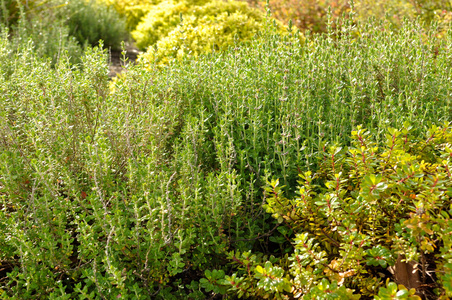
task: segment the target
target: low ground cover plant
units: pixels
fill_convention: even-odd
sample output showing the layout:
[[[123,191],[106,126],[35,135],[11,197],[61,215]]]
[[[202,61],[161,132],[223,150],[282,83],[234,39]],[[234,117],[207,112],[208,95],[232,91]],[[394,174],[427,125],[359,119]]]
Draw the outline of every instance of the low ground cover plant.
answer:
[[[337,294],[389,297],[395,294],[415,298],[409,287],[393,287],[397,279],[386,272],[400,254],[422,265],[422,256],[436,265],[419,269],[420,274],[428,274],[435,267],[440,271],[428,293],[447,296],[450,271],[448,237],[434,226],[450,227],[447,203],[450,131],[451,103],[451,30],[439,41],[434,31],[426,31],[414,23],[406,22],[398,33],[392,30],[390,23],[357,25],[346,22],[324,35],[299,36],[289,27],[286,35],[278,35],[278,28],[267,27],[246,44],[237,42],[226,51],[177,60],[161,68],[153,61],[126,67],[127,73],[114,82],[109,82],[106,50],[88,47],[80,65],[74,65],[63,51],[54,65],[37,55],[32,47],[13,47],[11,39],[4,34],[0,41],[0,288],[3,299],[119,299],[201,299],[218,297],[294,295],[323,297],[319,291],[329,289]],[[344,203],[337,200],[330,210],[326,202],[336,190],[330,182],[343,166],[339,200],[366,203],[369,210],[384,213],[374,218],[358,210],[355,217],[343,214]],[[284,221],[304,189],[315,201],[299,208],[301,216],[317,207],[313,227],[302,218]],[[346,146],[373,157],[362,163],[345,154]],[[286,187],[283,199],[273,181],[265,181],[274,175]],[[413,171],[422,175],[397,186],[396,181]],[[304,255],[301,268],[290,267],[289,259]],[[358,241],[369,234],[368,244],[347,243],[347,233]],[[369,180],[389,185],[368,193]],[[318,174],[315,181],[297,183],[300,175]],[[370,131],[364,147],[355,138],[364,134],[363,127]],[[317,265],[304,251],[303,243],[320,259]],[[385,145],[389,126],[393,128],[394,143]],[[427,128],[434,124],[432,140],[422,139]],[[317,196],[308,192],[311,183],[319,185]],[[393,282],[385,283],[374,270],[383,272]],[[408,121],[411,125],[408,142],[403,143]],[[332,144],[342,145],[343,150],[328,152]],[[238,263],[247,259],[254,272]],[[376,196],[394,196],[381,204]],[[395,150],[388,156],[381,156],[393,144]],[[372,171],[386,171],[381,177],[372,177]],[[289,271],[297,269],[306,273],[298,277]],[[393,215],[386,215],[382,208],[393,208]],[[396,194],[406,201],[397,207]],[[268,278],[274,272],[281,282]],[[335,240],[325,239],[322,230]],[[319,153],[329,159],[318,161]],[[423,226],[414,224],[421,217]],[[275,199],[287,201],[279,206]],[[298,282],[309,277],[311,283]],[[433,187],[436,176],[441,182]],[[242,291],[241,283],[250,287]],[[331,161],[331,154],[340,155]]]

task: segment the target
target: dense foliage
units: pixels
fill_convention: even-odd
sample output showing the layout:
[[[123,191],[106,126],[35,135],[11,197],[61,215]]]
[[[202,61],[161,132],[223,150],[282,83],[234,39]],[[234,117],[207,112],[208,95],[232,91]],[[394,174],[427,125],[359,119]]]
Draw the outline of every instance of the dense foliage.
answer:
[[[153,6],[158,4],[162,1],[158,0],[98,0],[99,3],[104,3],[110,6],[115,8],[118,13],[122,16],[126,18],[127,27],[129,31],[133,31],[140,22],[142,18],[146,15]]]
[[[42,1],[28,1],[24,0],[20,1],[14,0],[2,0],[0,3],[0,24],[6,25],[8,27],[12,26],[16,24],[20,17],[20,13],[21,9],[27,11],[33,11],[37,8],[41,7]]]
[[[34,49],[38,56],[48,58],[54,63],[58,60],[63,49],[67,51],[72,62],[79,62],[85,45],[96,45],[102,37],[105,46],[114,49],[119,49],[122,41],[128,36],[125,30],[125,22],[114,9],[109,7],[102,3],[96,3],[92,1],[79,0],[75,1],[47,0],[20,1],[0,0],[0,32],[10,35],[10,39],[14,45],[15,50],[26,46],[27,42],[30,42],[28,46]]]
[[[76,37],[77,41],[82,45],[86,43],[90,45],[97,45],[101,38],[104,42],[104,46],[116,50],[120,49],[121,42],[127,38],[126,26],[125,19],[121,18],[115,9],[104,4],[93,0],[83,1],[69,1],[57,11],[59,18],[63,19],[66,26],[68,26],[70,35]]]
[[[275,299],[285,298],[283,294],[312,299],[318,297],[348,299],[358,299],[359,295],[372,296],[378,293],[380,299],[394,299],[398,291],[389,292],[379,288],[394,275],[399,282],[414,288],[411,292],[405,291],[404,295],[410,299],[422,299],[413,295],[415,291],[429,299],[435,297],[431,288],[444,297],[452,295],[451,283],[452,241],[450,234],[452,227],[452,128],[449,122],[439,127],[433,126],[423,139],[414,138],[409,131],[413,128],[406,123],[401,131],[389,128],[382,147],[378,147],[367,131],[358,126],[357,130],[352,132],[353,140],[350,147],[331,146],[319,155],[320,165],[315,175],[310,171],[300,173],[298,196],[291,199],[285,197],[277,179],[267,182],[265,209],[282,224],[277,230],[285,237],[275,241],[287,247],[283,250],[290,253],[279,260],[260,257],[246,253],[231,252],[229,256],[240,271],[216,281],[231,288],[239,295],[250,295]],[[418,266],[411,268],[409,274],[403,260],[417,262]],[[292,243],[286,243],[291,237]]]
[[[264,14],[257,10],[251,8],[247,3],[235,1],[173,1],[163,2],[151,9],[132,33],[138,47],[144,49],[148,48],[147,52],[142,56],[143,59],[152,62],[156,61],[161,64],[166,64],[172,59],[181,58],[185,55],[196,56],[214,51],[225,50],[238,41],[251,40],[259,31],[263,31],[266,19]]]
[[[269,6],[273,14],[277,19],[287,23],[291,20],[295,26],[304,31],[309,30],[312,32],[326,32],[328,24],[328,13],[330,13],[330,18],[336,20],[349,12],[350,8],[349,1],[345,0],[307,0],[303,1],[293,0],[269,0]],[[263,11],[267,10],[266,5],[267,7],[266,1],[258,0],[245,0],[252,5],[251,6],[256,7]],[[374,9],[378,7],[375,6]]]
[[[178,60],[161,67],[155,60],[127,66],[125,75],[109,82],[106,50],[87,47],[80,64],[70,64],[69,44],[61,43],[54,63],[38,54],[26,31],[14,31],[11,37],[4,28],[0,43],[0,293],[1,299],[198,299],[241,296],[260,297],[365,297],[416,299],[415,292],[431,297],[449,297],[451,272],[450,241],[450,182],[452,47],[452,29],[439,40],[437,34],[408,21],[396,32],[390,23],[355,24],[350,17],[340,26],[329,26],[328,34],[299,36],[291,27],[284,36],[268,22],[247,44],[234,40],[232,48]],[[398,266],[405,258],[420,275],[421,288],[402,281]],[[181,39],[191,33],[182,28]]]
[[[250,9],[246,3],[233,1],[229,2],[219,1],[214,1],[195,5],[189,2],[182,1],[180,2],[164,2],[154,8],[150,11],[132,34],[134,38],[137,42],[137,46],[143,49],[155,44],[161,39],[176,31],[181,31],[182,29],[177,27],[182,23],[179,15],[183,15],[185,25],[194,27],[201,26],[196,31],[204,32],[202,25],[213,23],[219,23],[220,27],[226,21],[224,18],[233,15],[243,16],[242,18],[251,18],[250,23],[250,28],[243,31],[251,31],[252,34],[257,32],[256,28],[252,31],[252,26],[253,22],[260,21],[262,22],[263,18],[262,14],[255,10]],[[228,24],[231,28],[229,34],[225,34],[221,31],[208,33],[204,39],[216,37],[218,39],[227,37],[231,34],[238,33],[232,26],[240,27],[242,23],[247,23],[245,19],[236,24]],[[194,40],[189,38],[189,44]],[[187,30],[185,26],[183,30]]]
[[[70,36],[68,27],[64,25],[63,21],[55,16],[55,12],[50,4],[45,1],[18,1],[0,0],[1,13],[0,32],[3,35],[9,35],[10,42],[9,47],[12,54],[22,48],[29,48],[33,49],[36,55],[50,59],[54,64],[58,59],[62,49],[68,52],[72,62],[77,62],[82,53],[82,49],[74,37]],[[14,57],[10,55],[11,63],[14,64]],[[8,65],[2,67],[8,70]]]
[[[351,10],[352,6],[356,13],[354,19],[364,21],[372,17],[376,19],[386,19],[396,26],[400,26],[404,18],[414,19],[418,18],[428,26],[433,22],[439,22],[443,28],[447,28],[452,20],[452,2],[445,0],[358,0],[353,1],[341,0],[306,0],[302,1],[294,0],[270,0],[270,7],[276,18],[286,23],[292,20],[297,27],[302,30],[309,30],[315,32],[327,32],[328,19],[339,20]],[[245,0],[253,6],[259,8],[264,11],[266,10],[266,1],[262,0]],[[352,1],[355,5],[350,5]]]

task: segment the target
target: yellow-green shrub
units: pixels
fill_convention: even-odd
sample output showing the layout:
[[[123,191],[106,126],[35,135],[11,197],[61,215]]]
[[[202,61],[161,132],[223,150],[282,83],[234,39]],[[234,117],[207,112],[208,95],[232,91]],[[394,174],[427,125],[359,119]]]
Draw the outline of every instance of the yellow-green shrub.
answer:
[[[251,39],[261,28],[261,24],[254,19],[250,19],[245,15],[238,13],[234,13],[229,15],[225,12],[213,19],[206,16],[202,18],[197,18],[193,16],[188,17],[184,26],[179,26],[167,36],[157,42],[157,49],[150,48],[142,57],[145,61],[153,62],[154,61],[165,64],[172,58],[180,58],[187,54],[197,56],[201,53],[208,53],[214,50],[224,50],[230,45],[234,45],[234,39],[236,36],[241,40]]]
[[[168,8],[167,1],[155,0],[98,0],[112,6],[122,15],[126,17],[128,29],[131,31],[135,30],[137,26],[142,20],[151,10],[155,12],[157,10],[162,7],[164,8]],[[211,0],[189,0],[184,2],[190,5],[197,5],[204,4]],[[176,0],[175,3],[181,2]]]
[[[151,10],[145,19],[132,34],[137,43],[138,47],[143,49],[154,44],[157,48],[149,47],[148,51],[142,56],[143,61],[165,63],[172,58],[179,58],[186,54],[197,56],[201,53],[207,53],[213,50],[223,50],[234,44],[235,39],[242,41],[251,39],[255,34],[264,29],[265,17],[261,12],[251,8],[244,2],[230,1],[215,1],[209,2],[204,5],[191,5],[185,2],[165,2],[158,6],[155,10]],[[180,19],[180,12],[183,17],[183,24]],[[283,28],[278,22],[278,28]]]
[[[160,3],[160,0],[98,0],[107,4],[113,6],[121,15],[126,17],[127,24],[128,30],[134,30],[141,20],[149,11],[152,6]]]
[[[147,46],[155,44],[161,37],[168,35],[180,22],[179,14],[181,13],[185,16],[189,9],[187,2],[164,2],[159,5],[153,7],[151,11],[146,15],[141,23],[137,26],[136,30],[132,32],[132,36],[135,40],[138,47],[144,50]]]
[[[198,0],[196,1],[176,1],[164,2],[152,8],[143,20],[132,33],[133,38],[135,39],[138,47],[144,49],[169,35],[180,23],[180,14],[184,15],[185,24],[195,27],[199,25],[205,25],[211,23],[218,23],[220,19],[227,22],[227,18],[219,16],[225,13],[229,16],[233,14],[239,14],[249,19],[250,24],[262,22],[263,17],[262,13],[249,7],[246,3],[234,1],[224,2],[226,1],[215,1],[209,2],[205,0]],[[239,26],[246,26],[242,21]],[[196,19],[190,18],[192,15]]]

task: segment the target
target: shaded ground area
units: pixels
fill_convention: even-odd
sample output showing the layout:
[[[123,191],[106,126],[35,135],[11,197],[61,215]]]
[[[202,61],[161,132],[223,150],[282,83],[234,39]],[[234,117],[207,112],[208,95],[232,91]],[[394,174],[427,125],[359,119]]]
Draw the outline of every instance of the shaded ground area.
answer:
[[[115,76],[123,71],[123,65],[124,65],[122,52],[121,50],[117,51],[116,51],[111,50],[110,53],[109,70],[110,68],[109,76],[110,78],[115,77]],[[132,45],[126,44],[126,56],[128,59],[126,63],[133,63],[136,61],[137,57],[140,52],[137,48]]]

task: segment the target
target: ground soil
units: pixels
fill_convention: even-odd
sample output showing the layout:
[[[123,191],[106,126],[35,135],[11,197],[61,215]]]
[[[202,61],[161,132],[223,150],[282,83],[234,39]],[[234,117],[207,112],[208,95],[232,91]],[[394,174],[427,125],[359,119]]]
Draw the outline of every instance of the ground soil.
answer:
[[[116,51],[114,50],[110,50],[109,57],[109,67],[110,71],[109,73],[109,77],[112,78],[116,76],[124,70],[123,67],[124,65],[122,51],[120,50]],[[135,63],[137,57],[140,52],[136,47],[130,44],[126,44],[125,51],[126,49],[126,55],[125,55],[128,59],[126,63]]]

